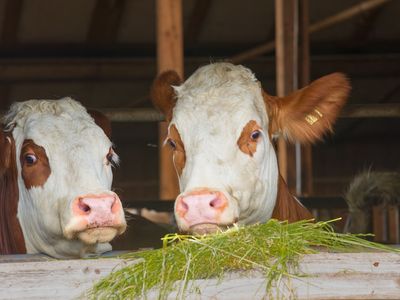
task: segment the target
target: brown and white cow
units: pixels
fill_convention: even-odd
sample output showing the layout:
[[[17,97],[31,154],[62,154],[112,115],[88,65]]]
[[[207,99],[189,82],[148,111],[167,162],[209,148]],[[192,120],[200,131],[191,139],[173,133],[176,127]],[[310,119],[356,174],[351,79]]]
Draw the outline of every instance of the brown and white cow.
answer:
[[[120,199],[111,189],[112,177],[112,165],[118,162],[118,156],[114,153],[111,142],[107,135],[109,128],[100,128],[82,105],[68,97],[56,101],[46,100],[33,100],[13,104],[4,121],[4,127],[0,133],[0,254],[25,253],[44,253],[57,258],[84,256],[89,253],[99,253],[111,250],[109,241],[126,230],[126,223]],[[101,116],[97,116],[101,127]]]
[[[350,88],[348,81],[343,74],[336,73],[320,78],[304,88],[284,98],[275,97],[266,93],[252,72],[243,66],[226,63],[215,63],[200,68],[188,79],[183,83],[175,71],[168,71],[159,75],[154,82],[151,93],[153,102],[164,114],[169,124],[169,132],[166,142],[173,150],[173,161],[179,178],[180,194],[175,201],[175,216],[180,230],[195,233],[211,232],[234,223],[249,224],[264,222],[271,218],[292,221],[311,218],[311,214],[290,194],[286,185],[279,174],[277,159],[272,141],[275,136],[282,135],[291,141],[312,142],[320,138],[327,131],[332,129],[332,125],[347,98]]]

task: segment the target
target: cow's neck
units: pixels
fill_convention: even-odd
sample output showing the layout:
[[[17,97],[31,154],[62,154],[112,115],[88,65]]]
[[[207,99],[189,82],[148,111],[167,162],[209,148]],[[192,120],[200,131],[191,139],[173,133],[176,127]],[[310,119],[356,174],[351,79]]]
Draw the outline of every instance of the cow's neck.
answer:
[[[0,170],[0,254],[22,254],[26,252],[24,237],[17,217],[18,199],[18,188],[17,179],[18,175],[17,170],[15,148],[14,140],[11,140],[11,154],[9,167],[4,170]]]
[[[279,176],[278,189],[277,197],[274,209],[272,214],[272,218],[277,219],[283,221],[287,220],[289,222],[295,222],[300,220],[309,219],[313,218],[312,214],[291,194],[285,182],[281,176]]]

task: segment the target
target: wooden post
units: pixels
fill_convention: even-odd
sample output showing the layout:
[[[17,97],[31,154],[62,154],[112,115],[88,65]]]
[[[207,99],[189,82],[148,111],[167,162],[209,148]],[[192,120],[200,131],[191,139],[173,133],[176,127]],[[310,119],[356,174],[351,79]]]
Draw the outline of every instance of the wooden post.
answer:
[[[276,0],[275,3],[276,53],[276,75],[277,95],[281,97],[287,95],[297,88],[298,82],[298,21],[298,5],[297,0]],[[282,137],[278,141],[278,161],[281,174],[287,183],[291,192],[295,192],[296,188],[296,162],[294,161],[295,153],[295,148],[287,144]]]
[[[181,0],[156,0],[156,6],[157,38],[157,49],[158,73],[168,70],[175,70],[183,79],[183,41],[182,18],[182,4]],[[159,124],[159,140],[160,150],[159,154],[160,164],[160,199],[165,200],[174,200],[179,192],[177,177],[172,161],[171,152],[167,147],[162,147],[164,141],[167,134],[167,125],[164,121]]]
[[[299,68],[299,87],[301,88],[309,84],[310,78],[310,68],[309,33],[309,0],[303,0],[299,2],[299,62],[298,60]],[[313,194],[313,183],[312,160],[312,145],[305,145],[301,147],[301,170],[300,175],[302,179],[301,182],[301,189],[296,191],[298,195],[308,196]]]

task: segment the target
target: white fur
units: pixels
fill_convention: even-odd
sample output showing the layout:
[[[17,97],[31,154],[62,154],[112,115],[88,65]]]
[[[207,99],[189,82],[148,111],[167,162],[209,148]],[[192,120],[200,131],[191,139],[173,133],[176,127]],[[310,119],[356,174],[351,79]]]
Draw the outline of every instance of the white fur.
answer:
[[[105,193],[110,192],[112,180],[112,173],[111,168],[104,160],[112,144],[100,127],[98,127],[82,105],[70,98],[64,98],[56,101],[48,100],[33,100],[13,104],[5,119],[7,125],[13,129],[13,135],[16,144],[19,194],[18,218],[22,228],[28,253],[45,253],[55,257],[62,257],[81,256],[88,252],[96,252],[98,248],[109,248],[97,244],[91,245],[86,245],[77,239],[71,240],[66,239],[64,230],[71,219],[71,203],[77,196],[92,193]],[[31,139],[38,145],[45,149],[52,172],[43,186],[26,189],[21,174],[21,165],[19,160],[22,144],[25,139]]]
[[[229,205],[222,215],[221,223],[231,224],[236,220],[243,224],[249,224],[267,221],[271,216],[276,200],[278,181],[278,169],[276,155],[272,144],[268,137],[268,118],[259,83],[252,72],[243,66],[237,66],[227,63],[215,63],[200,68],[185,82],[180,86],[174,87],[177,95],[177,102],[174,109],[171,124],[175,124],[183,141],[186,153],[186,163],[179,180],[181,195],[193,189],[205,187],[215,189],[222,190],[228,198]],[[244,127],[250,120],[254,120],[262,127],[262,136],[253,157],[242,152],[238,147],[237,142]],[[177,215],[178,225],[184,226]]]

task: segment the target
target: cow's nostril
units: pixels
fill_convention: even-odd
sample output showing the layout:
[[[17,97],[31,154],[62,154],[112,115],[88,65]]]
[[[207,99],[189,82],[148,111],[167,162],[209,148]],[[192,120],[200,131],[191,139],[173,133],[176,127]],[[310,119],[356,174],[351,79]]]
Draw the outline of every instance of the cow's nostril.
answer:
[[[177,203],[176,210],[182,214],[183,214],[187,213],[189,209],[189,205],[185,202],[183,197],[177,200]]]
[[[82,211],[87,213],[90,212],[91,209],[89,205],[86,204],[81,201],[79,201],[79,209]]]
[[[188,211],[189,209],[189,207],[187,203],[182,200],[181,202],[181,206],[183,210]]]
[[[224,200],[224,199],[218,196],[217,197],[213,199],[213,200],[209,202],[209,206],[213,208],[214,209],[218,209],[224,206],[225,201]]]

